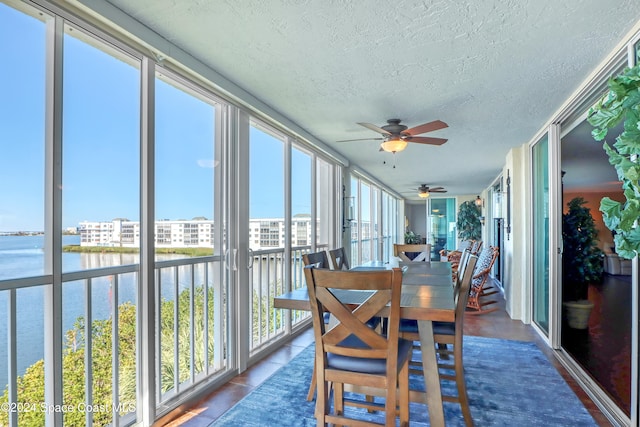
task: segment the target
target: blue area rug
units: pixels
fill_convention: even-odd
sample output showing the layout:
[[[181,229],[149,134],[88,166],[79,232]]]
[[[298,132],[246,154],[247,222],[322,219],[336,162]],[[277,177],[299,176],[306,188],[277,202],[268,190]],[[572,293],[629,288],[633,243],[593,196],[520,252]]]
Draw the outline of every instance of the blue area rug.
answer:
[[[465,336],[464,362],[472,416],[477,426],[598,426],[586,409],[561,376],[534,343],[478,337]],[[312,344],[217,420],[210,426],[316,426],[316,421],[313,415],[315,402],[305,401],[311,372],[314,349]],[[411,402],[410,413],[410,426],[429,426],[426,405]],[[458,404],[444,402],[446,426],[464,426],[464,421]],[[369,414],[356,408],[346,408],[352,411],[357,411],[366,418],[384,422],[382,413]],[[454,383],[442,382],[443,394],[454,394],[455,387]],[[411,376],[412,387],[425,387],[421,376]]]

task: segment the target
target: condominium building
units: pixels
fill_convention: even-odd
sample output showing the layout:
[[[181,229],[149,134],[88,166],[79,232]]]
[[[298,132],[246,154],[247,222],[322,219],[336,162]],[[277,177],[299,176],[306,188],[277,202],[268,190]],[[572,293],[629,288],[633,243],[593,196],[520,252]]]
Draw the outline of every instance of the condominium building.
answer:
[[[196,218],[191,220],[158,220],[155,224],[155,247],[162,248],[213,247],[213,220],[202,218]],[[79,223],[78,230],[81,246],[128,247],[139,247],[140,241],[140,221],[132,221],[122,218],[117,218],[110,221],[84,221]],[[250,239],[250,249],[255,250],[284,247],[286,238],[285,231],[285,223],[283,218],[261,218],[249,220]],[[292,218],[291,245],[296,246],[307,246],[311,244],[311,234],[313,230],[310,223],[310,216],[302,214]]]
[[[213,221],[202,218],[188,220],[160,220],[155,222],[155,245],[160,248],[209,247],[213,247]],[[78,228],[81,246],[130,247],[139,247],[140,241],[140,221],[131,221],[127,219],[118,218],[111,221],[84,221],[79,224]]]

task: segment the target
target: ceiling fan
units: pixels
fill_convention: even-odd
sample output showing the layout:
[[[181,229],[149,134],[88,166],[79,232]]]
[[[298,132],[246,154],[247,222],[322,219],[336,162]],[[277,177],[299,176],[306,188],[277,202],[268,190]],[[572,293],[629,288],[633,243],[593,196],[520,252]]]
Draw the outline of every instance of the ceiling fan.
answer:
[[[410,128],[405,125],[400,123],[402,119],[388,119],[387,124],[381,127],[368,123],[359,122],[358,124],[383,135],[383,138],[366,138],[336,141],[343,142],[363,140],[382,140],[380,151],[385,151],[394,153],[401,151],[406,148],[408,142],[435,145],[443,145],[448,139],[429,137],[416,136],[418,135],[449,127],[444,121],[437,120]]]
[[[442,187],[430,187],[425,184],[423,184],[417,189],[418,193],[418,197],[425,198],[429,197],[430,193],[446,193],[447,191]]]

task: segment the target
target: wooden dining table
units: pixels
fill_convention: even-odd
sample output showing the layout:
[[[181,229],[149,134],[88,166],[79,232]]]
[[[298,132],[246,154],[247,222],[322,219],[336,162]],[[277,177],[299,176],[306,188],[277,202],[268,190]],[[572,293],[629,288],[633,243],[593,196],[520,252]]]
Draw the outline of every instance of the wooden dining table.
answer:
[[[417,320],[420,339],[426,394],[419,394],[427,405],[429,413],[430,425],[435,426],[445,426],[444,414],[432,322],[436,321],[455,322],[455,307],[452,284],[452,272],[450,262],[434,262],[394,263],[388,264],[377,262],[373,262],[351,269],[357,271],[377,269],[403,268],[403,281],[400,308],[401,318]],[[303,288],[274,297],[274,307],[278,308],[311,311],[307,289]],[[358,304],[368,297],[361,291],[345,291],[336,296],[345,304]],[[388,313],[386,309],[378,314],[384,318]]]

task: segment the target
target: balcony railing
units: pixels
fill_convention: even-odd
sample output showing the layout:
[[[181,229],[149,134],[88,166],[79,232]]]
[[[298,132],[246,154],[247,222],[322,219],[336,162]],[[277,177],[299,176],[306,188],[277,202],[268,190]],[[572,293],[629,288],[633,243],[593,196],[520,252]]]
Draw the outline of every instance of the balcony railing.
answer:
[[[52,275],[0,281],[0,312],[6,306],[7,320],[4,329],[0,326],[0,336],[6,334],[6,376],[7,389],[0,402],[17,409],[25,409],[30,403],[44,409],[44,354],[49,351],[58,351],[63,365],[61,378],[53,378],[63,384],[63,403],[74,410],[64,414],[65,425],[129,425],[135,422],[137,403],[136,396],[138,366],[136,356],[140,345],[138,333],[138,264],[91,269],[62,274],[62,305],[46,304],[47,293],[52,282]],[[165,408],[170,407],[172,401],[228,367],[226,350],[228,325],[223,260],[217,256],[156,261],[155,294],[156,350],[156,406]],[[253,355],[310,318],[308,312],[300,311],[287,312],[273,307],[273,297],[289,290],[285,278],[284,249],[255,251],[250,271],[252,300],[250,312],[252,331],[250,351]],[[305,287],[302,256],[312,249],[307,246],[293,248],[291,256],[291,290]],[[43,412],[0,411],[0,425],[37,424],[44,420]],[[63,318],[63,342],[56,344],[47,341],[45,324],[51,316]],[[32,351],[30,366],[22,366],[21,354]],[[47,307],[53,309],[54,313],[45,313]]]
[[[291,267],[291,289],[287,289],[284,273],[285,264],[284,262],[285,252],[283,248],[267,250],[252,251],[253,260],[250,270],[250,277],[252,277],[252,286],[251,290],[252,300],[251,322],[252,328],[252,338],[250,348],[251,355],[255,353],[271,343],[275,339],[286,333],[287,327],[285,320],[287,314],[285,310],[274,308],[273,301],[274,297],[287,291],[307,287],[304,280],[302,255],[311,251],[311,246],[292,247],[290,263]],[[291,311],[291,328],[310,318],[309,312],[301,311]],[[325,250],[326,246],[319,247],[315,250]]]

